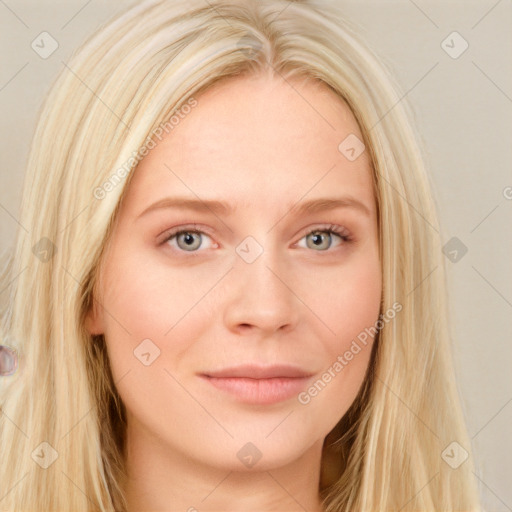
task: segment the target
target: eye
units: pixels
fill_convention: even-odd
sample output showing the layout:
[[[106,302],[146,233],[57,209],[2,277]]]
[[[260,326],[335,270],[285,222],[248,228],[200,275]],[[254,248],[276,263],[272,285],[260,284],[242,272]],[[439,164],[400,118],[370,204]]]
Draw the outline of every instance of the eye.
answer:
[[[179,228],[168,233],[162,243],[162,244],[167,243],[170,245],[177,246],[178,250],[189,252],[197,252],[197,249],[203,245],[203,236],[210,238],[207,234],[197,229]],[[176,244],[170,244],[171,240]]]
[[[167,233],[161,244],[168,244],[172,246],[177,250],[192,253],[197,253],[200,247],[206,249],[219,246],[211,243],[205,247],[203,242],[204,236],[211,241],[211,236],[200,230],[194,225],[192,229],[186,226],[174,229]],[[348,230],[342,226],[332,225],[325,225],[309,231],[300,240],[306,239],[306,248],[315,249],[320,249],[320,252],[326,252],[332,245],[332,241],[333,235],[342,241],[338,245],[353,242]]]
[[[320,252],[324,252],[332,246],[332,235],[342,240],[342,242],[338,245],[342,245],[345,243],[350,243],[352,239],[347,229],[336,225],[330,225],[326,226],[322,226],[312,231],[309,231],[303,239],[306,239],[306,248],[322,249]]]

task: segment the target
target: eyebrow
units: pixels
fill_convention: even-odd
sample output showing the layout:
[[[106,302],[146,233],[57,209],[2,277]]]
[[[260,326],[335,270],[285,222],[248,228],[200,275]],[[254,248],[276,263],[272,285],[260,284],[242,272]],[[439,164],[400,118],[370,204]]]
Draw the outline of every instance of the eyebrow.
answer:
[[[232,214],[236,209],[236,205],[230,205],[222,201],[213,199],[207,200],[195,199],[184,197],[166,197],[154,203],[144,210],[137,218],[144,216],[153,211],[163,209],[184,209],[199,212],[211,212],[215,214],[226,215]],[[329,198],[329,197],[315,199],[294,205],[289,205],[287,211],[293,215],[308,214],[340,208],[352,208],[367,216],[371,216],[371,211],[366,204],[351,196]]]

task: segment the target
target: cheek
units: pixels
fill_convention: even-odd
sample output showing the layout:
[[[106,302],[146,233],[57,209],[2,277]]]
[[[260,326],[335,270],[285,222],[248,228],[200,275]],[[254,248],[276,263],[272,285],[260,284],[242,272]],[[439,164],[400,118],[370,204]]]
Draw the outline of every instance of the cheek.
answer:
[[[108,281],[106,286],[105,305],[111,308],[113,315],[123,320],[129,330],[133,330],[140,334],[158,333],[159,338],[182,318],[193,305],[198,302],[211,285],[207,270],[196,270],[191,272],[176,265],[166,264],[164,248],[142,246],[135,243],[126,243],[113,254],[106,272],[108,276]],[[190,274],[194,274],[193,281]]]
[[[374,325],[378,319],[380,310],[382,289],[382,280],[380,264],[377,253],[373,250],[363,253],[356,254],[344,264],[337,267],[321,268],[310,278],[304,289],[310,290],[308,298],[308,304],[311,308],[325,324],[325,334],[322,338],[326,344],[325,348],[332,356],[347,349],[352,339],[356,337],[367,328]]]
[[[382,278],[379,258],[375,251],[368,251],[368,254],[362,254],[345,265],[323,275],[318,275],[315,281],[325,284],[316,287],[316,292],[311,295],[315,311],[329,329],[324,328],[321,338],[327,359],[326,372],[321,378],[329,387],[333,393],[342,398],[343,404],[339,403],[342,409],[346,409],[355,397],[364,377],[369,361],[376,332],[375,325],[379,318],[382,289]]]
[[[190,282],[190,273],[164,265],[151,263],[146,258],[133,256],[114,259],[108,269],[108,280],[105,284],[104,306],[105,310],[105,336],[114,382],[123,402],[132,418],[137,418],[155,431],[161,430],[162,426],[174,422],[173,411],[177,400],[181,414],[197,414],[194,404],[180,385],[181,378],[175,370],[186,364],[187,355],[211,320],[202,297],[212,285],[212,277]]]
[[[160,264],[151,263],[140,249],[122,250],[123,256],[119,257],[120,251],[113,253],[110,262],[105,268],[108,278],[105,282],[105,293],[103,297],[104,313],[104,329],[114,372],[120,376],[129,369],[138,368],[141,363],[136,359],[139,347],[143,341],[153,357],[159,352],[163,357],[156,357],[154,366],[160,366],[164,359],[178,362],[181,354],[195,337],[195,331],[202,328],[201,321],[209,316],[197,314],[202,310],[201,297],[206,294],[211,284],[211,279],[198,278],[191,282],[187,273],[181,270]],[[186,334],[182,329],[183,325],[187,327]],[[155,347],[150,343],[143,340],[151,340]]]

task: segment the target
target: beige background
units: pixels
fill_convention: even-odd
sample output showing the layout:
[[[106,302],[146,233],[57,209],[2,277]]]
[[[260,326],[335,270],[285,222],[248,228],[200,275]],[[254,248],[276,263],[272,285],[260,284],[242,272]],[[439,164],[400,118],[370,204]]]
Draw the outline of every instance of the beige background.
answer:
[[[359,24],[368,41],[391,65],[416,114],[417,122],[428,152],[429,164],[444,227],[443,242],[456,236],[469,250],[456,264],[447,260],[457,338],[456,361],[467,420],[478,467],[477,473],[485,508],[489,511],[512,511],[512,444],[510,430],[512,423],[511,335],[512,291],[512,200],[505,196],[512,198],[512,152],[512,2],[508,0],[450,1],[404,0],[340,1],[350,19]],[[13,243],[17,222],[25,164],[37,113],[48,87],[83,38],[130,2],[98,0],[0,0],[0,249],[5,250]],[[46,60],[32,50],[31,43],[43,30],[48,32],[59,42],[59,48]],[[455,60],[446,53],[440,44],[455,30],[469,43],[468,49]],[[456,51],[460,43],[447,39]]]

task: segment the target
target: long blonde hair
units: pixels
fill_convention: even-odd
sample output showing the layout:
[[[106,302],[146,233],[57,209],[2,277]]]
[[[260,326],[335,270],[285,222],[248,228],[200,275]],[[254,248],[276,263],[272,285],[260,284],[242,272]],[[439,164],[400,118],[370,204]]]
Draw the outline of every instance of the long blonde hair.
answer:
[[[439,510],[480,510],[470,446],[452,366],[444,264],[436,208],[408,107],[401,92],[379,60],[357,37],[357,30],[344,20],[340,8],[323,1],[249,0],[149,0],[135,4],[88,39],[63,69],[44,103],[30,151],[22,198],[20,229],[4,269],[0,289],[8,288],[8,304],[2,314],[1,343],[17,349],[21,365],[11,377],[1,377],[0,413],[0,510],[62,511],[127,510],[123,494],[125,410],[113,382],[103,336],[90,336],[84,327],[85,314],[93,304],[98,271],[124,192],[142,153],[174,114],[195,103],[201,92],[223,78],[271,71],[279,78],[308,77],[322,81],[349,104],[358,122],[371,157],[378,212],[383,284],[382,311],[399,302],[402,311],[378,333],[364,383],[353,405],[325,440],[320,490],[326,511]],[[468,451],[469,458],[455,468],[442,453],[455,449]]]

